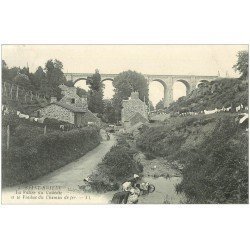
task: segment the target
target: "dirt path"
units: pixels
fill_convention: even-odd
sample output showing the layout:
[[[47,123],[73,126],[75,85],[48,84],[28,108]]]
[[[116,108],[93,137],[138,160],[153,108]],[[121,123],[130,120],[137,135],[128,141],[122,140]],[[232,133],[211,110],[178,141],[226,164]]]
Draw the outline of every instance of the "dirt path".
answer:
[[[79,159],[38,179],[29,182],[17,187],[6,188],[2,190],[2,202],[5,203],[5,201],[11,202],[10,197],[16,194],[16,189],[22,189],[28,186],[62,187],[61,188],[63,195],[75,195],[78,197],[72,199],[72,203],[89,203],[108,203],[108,201],[112,195],[112,193],[107,193],[102,195],[98,194],[88,194],[84,193],[78,189],[78,185],[83,184],[83,179],[92,173],[92,171],[96,168],[98,164],[110,149],[116,142],[114,136],[112,135],[109,141],[103,140],[101,144],[91,151]],[[33,203],[44,204],[55,203],[66,204],[65,200],[57,199],[46,199],[50,197],[49,196],[41,201],[35,199]],[[19,201],[16,200],[12,203],[24,204],[31,203],[31,198],[26,200],[26,198]]]

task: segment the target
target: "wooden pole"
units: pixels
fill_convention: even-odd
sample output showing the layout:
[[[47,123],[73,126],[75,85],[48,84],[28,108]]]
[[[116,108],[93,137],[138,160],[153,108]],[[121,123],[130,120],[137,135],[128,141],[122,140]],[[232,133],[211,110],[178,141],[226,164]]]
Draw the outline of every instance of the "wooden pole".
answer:
[[[7,91],[6,84],[4,81],[4,95],[8,96],[7,95]]]
[[[44,131],[44,136],[46,133],[46,126],[45,124]]]
[[[11,85],[10,92],[10,99],[12,99],[12,93],[13,87],[12,86],[14,85]]]
[[[16,100],[18,100],[18,96],[19,92],[18,94],[19,90],[19,87],[17,86],[16,96]]]
[[[10,128],[8,124],[7,127],[7,150],[9,150],[9,148],[10,142],[9,144],[10,140]]]

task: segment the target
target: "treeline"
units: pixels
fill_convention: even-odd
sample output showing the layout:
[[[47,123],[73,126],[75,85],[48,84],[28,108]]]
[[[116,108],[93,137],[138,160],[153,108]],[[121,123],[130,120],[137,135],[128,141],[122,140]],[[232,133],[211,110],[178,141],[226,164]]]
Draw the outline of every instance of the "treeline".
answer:
[[[76,159],[82,156],[97,146],[100,142],[99,129],[92,127],[86,127],[81,129],[77,129],[66,132],[52,131],[44,135],[43,132],[43,128],[41,128],[25,124],[26,125],[19,125],[16,127],[11,129],[10,149],[8,151],[6,145],[7,138],[6,127],[3,127],[2,137],[3,141],[2,148],[2,186],[11,186],[23,183],[37,178],[55,170]]]
[[[29,67],[19,68],[21,67],[15,67],[9,68],[5,61],[2,61],[2,83],[5,82],[13,83],[29,91],[33,91],[38,92],[48,98],[52,96],[61,97],[61,92],[58,86],[67,82],[62,70],[63,70],[63,64],[59,60],[53,59],[55,60],[51,59],[46,62],[44,67],[40,66],[36,69],[35,73],[30,72]]]
[[[201,115],[193,117],[174,117],[168,120],[163,124],[156,127],[147,128],[146,125],[137,141],[137,145],[144,151],[151,154],[164,157],[170,161],[178,161],[185,166],[183,170],[183,179],[180,185],[177,186],[177,191],[183,191],[191,203],[248,203],[248,133],[235,120],[235,115],[231,114],[215,114],[208,117]]]

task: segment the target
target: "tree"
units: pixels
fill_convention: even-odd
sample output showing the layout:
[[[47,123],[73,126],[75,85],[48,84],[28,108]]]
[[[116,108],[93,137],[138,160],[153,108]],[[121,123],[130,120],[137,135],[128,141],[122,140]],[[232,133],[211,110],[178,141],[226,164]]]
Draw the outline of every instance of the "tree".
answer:
[[[161,99],[156,105],[156,110],[163,109],[164,109],[164,99]]]
[[[101,83],[101,75],[100,75],[98,70],[96,68],[95,73],[92,77],[87,79],[87,84],[90,85],[90,89],[94,91],[101,91],[103,87]]]
[[[153,101],[149,101],[148,103],[150,111],[153,111],[155,108],[152,102]]]
[[[249,55],[248,51],[239,51],[237,55],[238,59],[236,64],[232,67],[236,70],[234,71],[238,71],[241,75],[241,79],[248,79],[249,71],[248,73],[249,64],[248,59]]]
[[[103,96],[103,85],[101,82],[101,75],[100,75],[98,70],[96,69],[94,74],[90,77],[88,79],[87,84],[91,86],[90,87],[88,99],[88,106],[90,111],[94,113],[102,114],[104,109]]]
[[[69,87],[73,87],[74,86],[74,82],[71,80],[69,80],[64,84]]]
[[[103,92],[101,91],[90,90],[89,92],[88,101],[88,107],[91,112],[101,114],[103,113],[104,104],[103,103]]]
[[[63,70],[63,63],[56,59],[54,60],[51,59],[47,61],[45,65],[46,78],[47,78],[48,85],[51,91],[51,96],[61,97],[61,90],[57,87],[61,84],[65,84],[67,82],[62,70]]]
[[[32,83],[34,87],[35,90],[41,90],[43,93],[45,89],[48,89],[48,82],[46,77],[46,73],[44,71],[41,66],[39,66],[34,74],[33,73],[32,79]],[[45,90],[45,93],[46,94],[49,94],[47,93],[46,92]]]
[[[9,80],[9,70],[7,65],[5,61],[3,59],[2,62],[2,83]]]
[[[145,101],[147,105],[148,103],[148,86],[146,78],[141,74],[134,71],[129,70],[121,73],[116,76],[113,82],[113,84],[115,93],[113,97],[114,106],[118,117],[116,118],[120,120],[121,117],[122,101],[128,99],[133,91],[138,91],[139,93],[139,97],[143,102],[145,98]]]
[[[87,97],[88,93],[87,91],[81,88],[77,87],[77,95],[81,97]]]
[[[114,123],[112,124],[116,123],[116,116],[115,109],[111,100],[104,100],[104,109],[102,117],[102,120],[107,123]]]
[[[24,74],[19,73],[14,77],[13,82],[14,83],[20,86],[25,88],[26,89],[31,89],[31,82],[28,76]]]

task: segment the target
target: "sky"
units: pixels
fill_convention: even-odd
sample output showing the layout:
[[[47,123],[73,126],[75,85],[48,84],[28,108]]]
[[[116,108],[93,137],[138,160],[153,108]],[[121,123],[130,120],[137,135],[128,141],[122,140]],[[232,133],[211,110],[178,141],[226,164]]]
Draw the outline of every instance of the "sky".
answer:
[[[5,60],[9,67],[18,66],[23,67],[28,65],[31,72],[35,72],[39,65],[44,66],[46,61],[50,59],[58,59],[64,64],[64,72],[75,73],[92,73],[97,67],[101,73],[112,73],[116,74],[129,69],[137,71],[146,74],[153,74],[212,75],[217,75],[219,70],[221,76],[225,76],[227,71],[230,77],[237,77],[238,75],[232,68],[237,59],[237,52],[241,50],[248,50],[248,45],[2,45],[2,59]],[[153,83],[150,86],[150,99],[153,101],[154,105],[163,97],[163,93],[161,84]],[[174,100],[185,93],[185,88],[180,82],[174,90]],[[109,98],[112,96],[112,84],[104,82],[106,86],[104,94]],[[79,86],[86,88],[85,83],[78,82]]]

